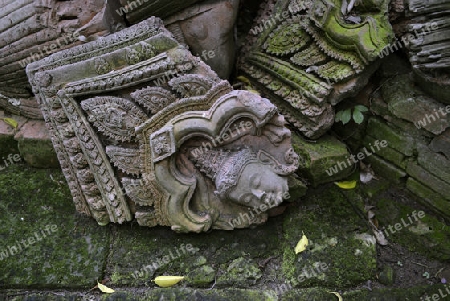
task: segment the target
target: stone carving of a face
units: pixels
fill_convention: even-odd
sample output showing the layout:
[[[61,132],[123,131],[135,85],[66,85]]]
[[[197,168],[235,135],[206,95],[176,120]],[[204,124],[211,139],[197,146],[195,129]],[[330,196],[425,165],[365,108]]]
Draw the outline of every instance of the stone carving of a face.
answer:
[[[202,156],[193,159],[197,168],[208,177],[214,181],[216,188],[215,193],[221,201],[230,201],[242,206],[257,208],[262,204],[267,204],[270,208],[279,205],[288,193],[288,189],[287,178],[283,177],[276,173],[272,166],[257,159],[257,155],[247,148],[234,152],[219,150],[211,150],[207,152]]]
[[[287,179],[276,174],[269,166],[258,163],[250,163],[245,166],[236,185],[229,190],[228,197],[229,200],[244,206],[256,208],[265,202],[270,207],[274,207],[280,204],[288,192],[288,188]]]

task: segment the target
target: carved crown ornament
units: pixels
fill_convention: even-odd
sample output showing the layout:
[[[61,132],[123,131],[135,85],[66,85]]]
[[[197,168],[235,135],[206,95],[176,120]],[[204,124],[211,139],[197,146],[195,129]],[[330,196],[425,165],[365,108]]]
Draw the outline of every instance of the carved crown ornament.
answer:
[[[288,178],[298,167],[300,161],[291,144],[291,133],[285,126],[284,118],[269,100],[247,91],[233,91],[228,82],[222,80],[205,64],[177,42],[158,19],[153,17],[139,24],[93,42],[60,52],[28,66],[27,73],[39,102],[56,151],[78,211],[93,216],[101,226],[111,222],[122,223],[136,219],[141,226],[169,226],[177,232],[201,232],[213,229],[227,229],[242,228],[261,224],[268,219],[267,209],[278,205],[288,197]],[[259,213],[248,215],[256,208]]]

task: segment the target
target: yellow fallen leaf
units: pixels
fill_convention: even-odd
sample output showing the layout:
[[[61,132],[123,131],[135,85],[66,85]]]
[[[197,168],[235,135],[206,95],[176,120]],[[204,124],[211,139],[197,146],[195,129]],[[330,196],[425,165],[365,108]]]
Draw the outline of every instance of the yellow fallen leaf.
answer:
[[[341,295],[337,292],[328,292],[335,295],[339,298],[339,301],[343,301],[343,299]]]
[[[157,276],[154,281],[158,286],[163,287],[169,287],[174,285],[184,279],[184,276]]]
[[[358,182],[354,181],[343,181],[341,182],[335,182],[336,185],[343,189],[354,189],[356,187],[356,183]]]
[[[296,255],[297,254],[306,250],[306,246],[308,246],[308,240],[306,236],[304,234],[302,230],[302,237],[298,243],[297,244],[294,250],[295,250]]]
[[[104,293],[114,293],[114,290],[102,284],[98,283],[98,288]]]
[[[2,118],[3,121],[9,125],[11,125],[14,129],[18,127],[18,122],[15,120],[11,118]]]
[[[236,79],[249,85],[251,85],[250,80],[244,76],[238,76]]]

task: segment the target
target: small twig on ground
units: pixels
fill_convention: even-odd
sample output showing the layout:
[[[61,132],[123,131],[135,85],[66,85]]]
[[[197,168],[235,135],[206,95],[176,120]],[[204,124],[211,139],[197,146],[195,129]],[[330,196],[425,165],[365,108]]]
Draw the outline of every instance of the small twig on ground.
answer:
[[[423,264],[414,262],[415,261],[410,261],[413,263],[417,265],[422,266],[426,268],[430,268],[429,267]]]

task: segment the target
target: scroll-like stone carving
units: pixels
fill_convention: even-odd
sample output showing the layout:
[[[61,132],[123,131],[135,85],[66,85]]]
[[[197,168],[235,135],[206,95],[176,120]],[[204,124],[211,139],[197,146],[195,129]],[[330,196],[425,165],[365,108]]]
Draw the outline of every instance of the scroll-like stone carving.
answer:
[[[354,1],[326,0],[315,1],[303,0],[268,0],[259,14],[257,22],[251,30],[248,46],[244,48],[240,68],[242,72],[255,82],[257,88],[268,94],[287,118],[291,122],[307,137],[316,138],[323,134],[334,123],[334,114],[332,106],[354,93],[367,81],[369,75],[376,69],[371,64],[391,41],[393,34],[387,18],[387,1],[361,1],[353,8]]]
[[[101,132],[107,136],[117,141],[130,141],[135,137],[134,128],[145,121],[147,119],[147,115],[138,107],[126,99],[114,97],[95,97],[97,98],[88,99],[81,102],[82,109],[87,112],[89,121]]]
[[[448,96],[450,92],[450,82],[449,78],[450,70],[450,53],[448,50],[450,46],[450,5],[449,1],[443,1],[435,0],[426,2],[415,0],[411,0],[408,4],[407,14],[412,17],[407,26],[408,32],[402,39],[406,44],[409,49],[409,57],[420,86],[428,93],[441,102],[450,104],[450,100]]]
[[[134,218],[143,226],[165,225],[180,232],[241,228],[262,223],[268,218],[267,210],[281,203],[288,195],[288,176],[298,168],[298,157],[292,149],[289,130],[285,126],[284,118],[270,101],[247,91],[233,91],[228,82],[222,81],[209,67],[179,44],[163,26],[161,20],[152,17],[136,26],[87,44],[57,54],[28,66],[27,71],[38,98],[63,170],[72,192],[77,209],[92,216],[101,224],[130,221]],[[142,55],[142,45],[151,50],[147,55]],[[105,74],[104,65],[109,71]]]
[[[43,118],[33,94],[25,70],[26,66],[63,49],[67,49],[86,41],[95,39],[108,33],[102,21],[105,4],[104,0],[92,0],[81,2],[49,0],[44,1],[24,0],[5,0],[0,2],[0,101],[0,108],[34,119],[39,119]],[[2,95],[14,103],[3,102]]]

